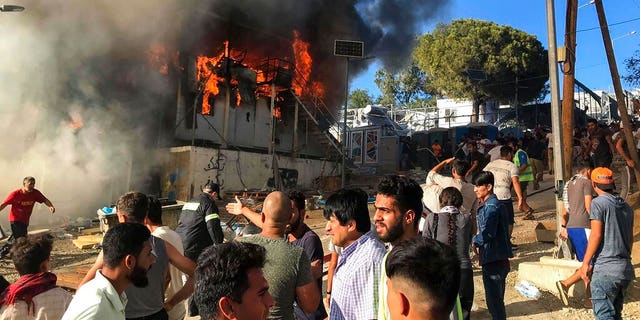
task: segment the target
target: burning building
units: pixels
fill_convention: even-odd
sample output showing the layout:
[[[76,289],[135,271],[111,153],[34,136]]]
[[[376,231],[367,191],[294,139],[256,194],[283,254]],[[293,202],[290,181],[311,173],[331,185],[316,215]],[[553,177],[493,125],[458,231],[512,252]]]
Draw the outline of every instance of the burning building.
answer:
[[[3,16],[0,23],[6,35],[0,45],[0,51],[6,62],[0,68],[4,86],[0,93],[0,121],[6,142],[0,153],[0,167],[5,173],[6,191],[24,176],[33,175],[61,212],[91,212],[129,189],[166,194],[173,192],[183,200],[209,180],[219,181],[225,190],[264,187],[274,171],[281,172],[282,184],[310,187],[311,181],[319,176],[339,173],[333,160],[340,157],[338,140],[328,132],[345,97],[345,59],[333,56],[333,44],[336,39],[359,40],[365,43],[365,55],[374,57],[391,69],[403,66],[409,57],[419,24],[439,14],[446,0],[345,0],[294,1],[240,0],[177,1],[173,0],[145,1],[15,0],[16,4],[26,7],[24,12]],[[355,76],[372,61],[350,61],[350,75]]]

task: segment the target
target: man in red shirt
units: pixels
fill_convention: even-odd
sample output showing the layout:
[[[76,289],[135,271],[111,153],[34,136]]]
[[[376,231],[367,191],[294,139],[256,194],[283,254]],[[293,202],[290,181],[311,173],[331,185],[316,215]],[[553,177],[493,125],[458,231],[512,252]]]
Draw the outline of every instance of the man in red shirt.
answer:
[[[18,238],[26,236],[30,218],[35,203],[45,203],[52,215],[55,211],[55,208],[51,202],[38,190],[34,188],[35,184],[35,178],[30,176],[23,178],[23,187],[10,193],[0,206],[0,212],[7,206],[12,205],[9,214],[9,219],[14,241]]]

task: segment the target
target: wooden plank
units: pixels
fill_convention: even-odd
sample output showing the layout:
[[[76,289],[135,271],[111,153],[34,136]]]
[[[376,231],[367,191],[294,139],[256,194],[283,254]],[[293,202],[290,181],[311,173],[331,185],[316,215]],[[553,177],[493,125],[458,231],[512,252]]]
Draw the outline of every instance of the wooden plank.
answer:
[[[94,235],[80,236],[76,239],[72,241],[73,244],[80,249],[88,249],[92,248],[101,243],[103,238],[102,235],[98,234]]]
[[[75,239],[77,240],[72,240],[72,242],[77,248],[82,249],[90,249],[97,245],[100,242],[90,241],[85,241],[79,240]]]
[[[81,230],[81,235],[91,235],[101,233],[101,231],[99,227],[95,227],[97,228],[93,228]]]
[[[29,235],[41,235],[50,233],[50,229],[37,229],[28,232]]]
[[[77,238],[78,240],[87,241],[94,241],[101,242],[103,238],[104,237],[100,234],[94,234],[92,235],[88,235],[78,236]]]

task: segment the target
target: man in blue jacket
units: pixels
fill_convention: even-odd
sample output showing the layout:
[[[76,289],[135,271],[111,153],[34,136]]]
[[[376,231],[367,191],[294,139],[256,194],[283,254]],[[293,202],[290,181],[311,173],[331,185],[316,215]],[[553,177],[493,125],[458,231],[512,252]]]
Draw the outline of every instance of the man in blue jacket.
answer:
[[[487,306],[494,320],[502,320],[507,318],[504,304],[505,280],[510,268],[508,259],[513,256],[508,233],[509,220],[507,212],[503,205],[493,193],[494,177],[490,171],[483,171],[477,175],[474,190],[481,204],[477,211],[478,234],[474,236],[472,241],[474,249],[479,256],[481,266]]]

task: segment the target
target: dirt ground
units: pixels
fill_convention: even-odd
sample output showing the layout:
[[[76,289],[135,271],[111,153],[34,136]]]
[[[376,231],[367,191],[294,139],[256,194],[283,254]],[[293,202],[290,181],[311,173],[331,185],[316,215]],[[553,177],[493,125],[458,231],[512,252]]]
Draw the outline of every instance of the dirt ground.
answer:
[[[556,293],[543,291],[539,299],[528,299],[520,295],[514,287],[518,280],[518,266],[521,262],[536,261],[542,256],[552,256],[555,248],[553,243],[541,243],[536,241],[534,229],[537,223],[543,221],[555,221],[555,206],[552,176],[545,175],[545,180],[541,185],[541,190],[537,191],[529,190],[530,196],[528,202],[536,211],[537,221],[521,220],[522,213],[516,212],[516,223],[513,234],[515,243],[519,245],[519,249],[514,252],[514,257],[511,261],[511,271],[508,276],[505,300],[508,319],[537,319],[541,320],[556,319],[594,319],[591,310],[581,307],[582,301],[570,300],[570,307],[564,307]],[[64,234],[71,234],[77,237],[77,232],[50,227],[56,239],[51,261],[53,273],[69,270],[80,265],[90,264],[94,261],[98,251],[94,249],[81,250],[76,248],[69,239],[62,239]],[[635,279],[630,286],[625,301],[623,313],[623,319],[640,319],[640,283]],[[475,297],[472,318],[477,319],[491,319],[486,307],[480,269],[474,269]],[[307,222],[321,237],[324,244],[328,243],[328,237],[324,235],[325,222],[322,216],[321,210],[314,210],[309,213]],[[10,260],[0,260],[0,274],[4,275],[9,281],[15,281],[17,277]],[[640,264],[635,264],[636,274],[640,274]]]

